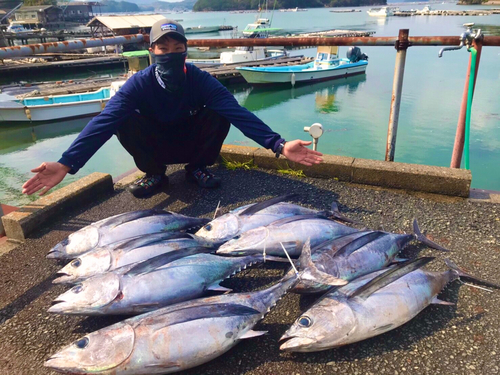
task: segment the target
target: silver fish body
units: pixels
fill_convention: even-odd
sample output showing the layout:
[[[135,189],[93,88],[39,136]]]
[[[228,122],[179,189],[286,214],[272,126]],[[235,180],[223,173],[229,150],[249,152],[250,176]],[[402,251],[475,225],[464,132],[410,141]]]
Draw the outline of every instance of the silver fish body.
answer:
[[[281,345],[280,350],[299,352],[312,352],[330,349],[357,342],[384,333],[400,326],[409,321],[425,308],[432,303],[443,303],[435,298],[448,283],[458,278],[458,274],[452,270],[438,273],[422,270],[415,270],[373,293],[365,299],[356,297],[350,298],[351,293],[385,271],[381,270],[362,277],[353,281],[347,285],[328,293],[322,297],[309,309],[303,313],[283,336],[280,340],[287,340]]]
[[[134,314],[143,313],[169,305],[203,296],[207,290],[228,290],[219,286],[221,281],[253,264],[263,260],[263,256],[253,256],[233,258],[223,257],[207,254],[197,254],[173,261],[166,264],[150,264],[154,259],[110,272],[90,278],[57,297],[49,312],[64,314],[91,315],[120,314]]]
[[[396,234],[376,231],[374,232],[361,232],[348,235],[332,241],[323,249],[320,244],[312,253],[312,259],[317,269],[321,271],[343,280],[350,281],[362,276],[381,269],[389,265],[396,257],[403,247],[416,237],[411,234]],[[293,291],[297,293],[316,293],[325,291],[330,287],[307,281],[301,281],[294,287]],[[337,241],[344,243],[346,238],[352,238],[351,244],[361,240],[363,236],[372,236],[372,240],[358,248],[352,249],[352,253],[342,254],[342,250],[349,246],[349,242],[340,249],[336,244]]]
[[[199,227],[207,223],[210,220],[202,218],[195,218],[160,210],[141,210],[117,215],[91,224],[71,234],[64,240],[59,243],[49,251],[47,258],[66,259],[71,259],[97,248],[135,237],[148,234],[169,231],[177,231],[190,229]]]
[[[46,361],[45,366],[63,372],[74,374],[107,374],[120,375],[143,374],[166,374],[181,371],[207,362],[221,355],[237,344],[241,339],[255,337],[265,333],[252,331],[253,328],[276,303],[295,281],[292,277],[262,291],[248,293],[228,294],[180,303],[134,317],[95,332],[89,334],[64,348]]]
[[[191,251],[184,256],[192,255],[198,252],[209,251],[208,248],[198,241],[191,235],[187,234],[177,235],[171,235],[167,232],[145,236],[123,243],[119,246],[113,246],[109,245],[86,253],[73,260],[56,273],[59,277],[54,280],[53,283],[75,283],[96,275],[116,270],[121,267],[140,262],[165,253],[172,252],[181,253],[177,250],[185,250],[190,249]]]
[[[323,242],[344,235],[357,232],[357,230],[334,221],[321,218],[309,218],[298,216],[294,216],[273,223],[269,225],[256,228],[243,233],[238,237],[225,243],[217,250],[217,254],[226,255],[245,255],[255,253],[264,253],[275,256],[285,256],[281,243],[285,248],[290,256],[296,258],[300,256],[301,249],[309,238],[312,248]]]
[[[267,225],[277,220],[296,215],[311,215],[323,213],[323,211],[317,211],[289,203],[279,202],[249,215],[244,214],[248,208],[255,206],[255,204],[244,206],[232,211],[213,220],[194,233],[198,236],[206,239],[220,245],[238,235],[247,231],[258,227]]]

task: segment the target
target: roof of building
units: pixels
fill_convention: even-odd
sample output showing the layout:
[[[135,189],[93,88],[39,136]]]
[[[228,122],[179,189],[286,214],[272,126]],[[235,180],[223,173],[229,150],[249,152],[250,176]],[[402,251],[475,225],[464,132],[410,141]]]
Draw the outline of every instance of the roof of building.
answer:
[[[146,28],[150,27],[157,21],[166,18],[164,15],[156,14],[149,15],[145,15],[113,16],[98,16],[93,18],[86,26],[97,26],[100,24],[102,24],[111,30],[123,29],[136,28]]]
[[[37,6],[24,6],[15,11],[17,12],[39,11],[44,11],[50,8],[53,8],[60,9],[52,5],[39,5]]]
[[[70,3],[64,2],[57,2],[58,6],[66,7],[77,6],[98,6],[99,4],[99,2],[89,2],[79,1],[75,1]],[[104,7],[104,4],[103,5]]]

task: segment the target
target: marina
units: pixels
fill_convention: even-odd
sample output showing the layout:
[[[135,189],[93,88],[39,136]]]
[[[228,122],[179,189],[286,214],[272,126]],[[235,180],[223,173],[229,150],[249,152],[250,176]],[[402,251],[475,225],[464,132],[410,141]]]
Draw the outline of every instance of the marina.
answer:
[[[188,34],[189,49],[252,52],[256,49],[287,51],[287,56],[265,60],[227,63],[193,62],[224,84],[237,101],[286,139],[313,140],[311,147],[323,153],[324,163],[304,167],[258,146],[232,126],[215,165],[209,168],[224,181],[219,189],[204,189],[187,181],[183,164],[167,167],[168,182],[149,198],[136,198],[126,189],[141,175],[132,158],[113,136],[76,175],[68,175],[58,189],[42,197],[21,195],[20,186],[34,174],[28,172],[42,161],[58,159],[95,113],[100,111],[126,78],[150,64],[146,50],[79,59],[75,50],[52,50],[31,54],[41,48],[0,49],[7,66],[37,64],[80,63],[78,70],[61,65],[53,74],[29,75],[26,70],[0,87],[0,103],[12,103],[17,116],[0,123],[0,218],[0,283],[3,287],[0,297],[1,373],[47,375],[63,372],[163,373],[248,375],[453,373],[459,375],[497,373],[500,344],[498,253],[500,194],[499,156],[500,96],[500,34],[491,34],[500,24],[495,15],[482,18],[487,25],[472,25],[469,17],[371,17],[365,7],[362,12],[296,8],[279,13],[259,31],[242,38],[227,37],[234,30]],[[183,27],[200,31],[231,23],[240,33],[262,16],[240,12],[183,12]],[[165,225],[173,215],[184,215],[187,232],[173,233],[175,252],[155,256],[155,240],[171,236]],[[131,27],[105,41],[111,49],[113,37],[136,40],[128,46],[147,46],[148,36]],[[232,278],[217,278],[221,262],[237,262],[247,250],[252,264],[236,264]],[[244,83],[244,71],[272,73],[268,86]],[[385,274],[363,287],[356,286],[365,264]],[[319,299],[319,295],[294,294],[321,285],[347,294]],[[100,74],[90,59],[123,59],[111,71]],[[412,242],[403,249],[376,245],[378,240],[392,236]],[[429,297],[422,290],[422,281],[438,276],[445,280]],[[183,280],[165,276],[191,267],[196,270]],[[147,317],[109,316],[113,309],[124,314],[151,311]],[[308,255],[307,247],[317,249],[324,235],[330,248]],[[303,255],[292,272],[282,250],[292,257]],[[481,284],[462,278],[464,271],[491,283]],[[280,33],[268,38],[251,37],[272,28]],[[420,278],[415,290],[409,276],[424,273],[434,277]],[[196,251],[178,247],[182,240],[196,242]],[[122,243],[116,233],[144,236]],[[170,305],[162,298],[185,298],[179,305]],[[300,206],[293,219],[283,207]],[[339,228],[345,236],[336,239],[329,228]],[[373,255],[383,247],[381,265]],[[454,4],[436,4],[435,8],[453,8]],[[275,243],[273,232],[286,234]],[[413,4],[399,6],[401,11],[410,11]],[[198,295],[208,299],[188,301]],[[287,76],[279,85],[279,73]],[[106,238],[106,219],[111,229]],[[211,241],[197,243],[204,236]]]

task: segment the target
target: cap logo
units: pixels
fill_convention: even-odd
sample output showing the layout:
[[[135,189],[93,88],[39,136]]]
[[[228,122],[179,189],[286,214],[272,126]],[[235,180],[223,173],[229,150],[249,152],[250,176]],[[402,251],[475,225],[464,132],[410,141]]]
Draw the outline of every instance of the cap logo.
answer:
[[[162,31],[171,30],[177,31],[177,26],[173,24],[167,23],[168,24],[163,24],[161,25],[161,29]]]

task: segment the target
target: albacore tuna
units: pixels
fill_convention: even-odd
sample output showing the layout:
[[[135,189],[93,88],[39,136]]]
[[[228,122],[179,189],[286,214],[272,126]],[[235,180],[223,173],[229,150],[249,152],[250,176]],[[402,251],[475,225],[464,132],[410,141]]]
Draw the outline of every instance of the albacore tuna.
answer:
[[[224,244],[217,250],[217,254],[226,255],[246,255],[254,253],[266,254],[278,256],[285,256],[282,246],[286,249],[291,257],[298,257],[306,241],[310,239],[312,248],[328,240],[352,233],[357,232],[357,230],[322,216],[312,215],[297,215],[276,221],[266,226],[262,226],[245,232]]]
[[[349,222],[351,221],[340,214],[335,203],[332,205],[332,211],[317,211],[289,203],[284,203],[284,201],[289,200],[297,196],[297,194],[290,194],[277,197],[258,203],[244,206],[234,210],[211,221],[196,232],[196,235],[211,241],[219,245],[247,231],[258,227],[267,225],[278,220],[288,217],[298,215],[322,215]]]
[[[434,258],[422,258],[393,266],[388,269],[369,274],[353,281],[347,285],[325,294],[310,308],[300,316],[281,338],[282,344],[279,349],[296,352],[312,352],[330,349],[357,342],[383,333],[399,327],[413,318],[430,304],[454,305],[436,298],[447,284],[461,277],[474,278],[449,261],[447,263],[450,269],[444,272],[434,272],[417,269]],[[500,288],[495,284],[487,283],[493,287]]]
[[[123,321],[85,336],[59,351],[45,362],[46,366],[61,372],[76,374],[111,374],[115,375],[173,373],[197,366],[216,358],[230,349],[243,339],[256,337],[266,333],[252,330],[255,326],[297,280],[297,276],[293,274],[284,278],[272,287],[256,292],[228,294],[194,300],[173,305]],[[304,270],[298,276],[303,277],[316,277],[319,282],[322,273]],[[320,281],[328,283],[332,278],[327,275]],[[305,249],[304,256],[310,256],[309,250]]]
[[[75,283],[96,275],[115,270],[122,267],[149,259],[162,254],[170,253],[170,261],[199,253],[204,253],[215,252],[215,249],[210,246],[203,241],[199,241],[194,235],[186,233],[170,232],[161,232],[143,236],[130,240],[121,243],[117,246],[108,245],[86,253],[73,260],[56,273],[58,277],[52,283]]]
[[[63,259],[67,258],[71,259],[94,249],[138,236],[159,232],[172,231],[178,231],[198,228],[207,223],[210,219],[200,218],[194,218],[171,212],[160,210],[151,209],[131,212],[120,214],[91,224],[73,233],[50,250],[47,256],[49,258]]]

